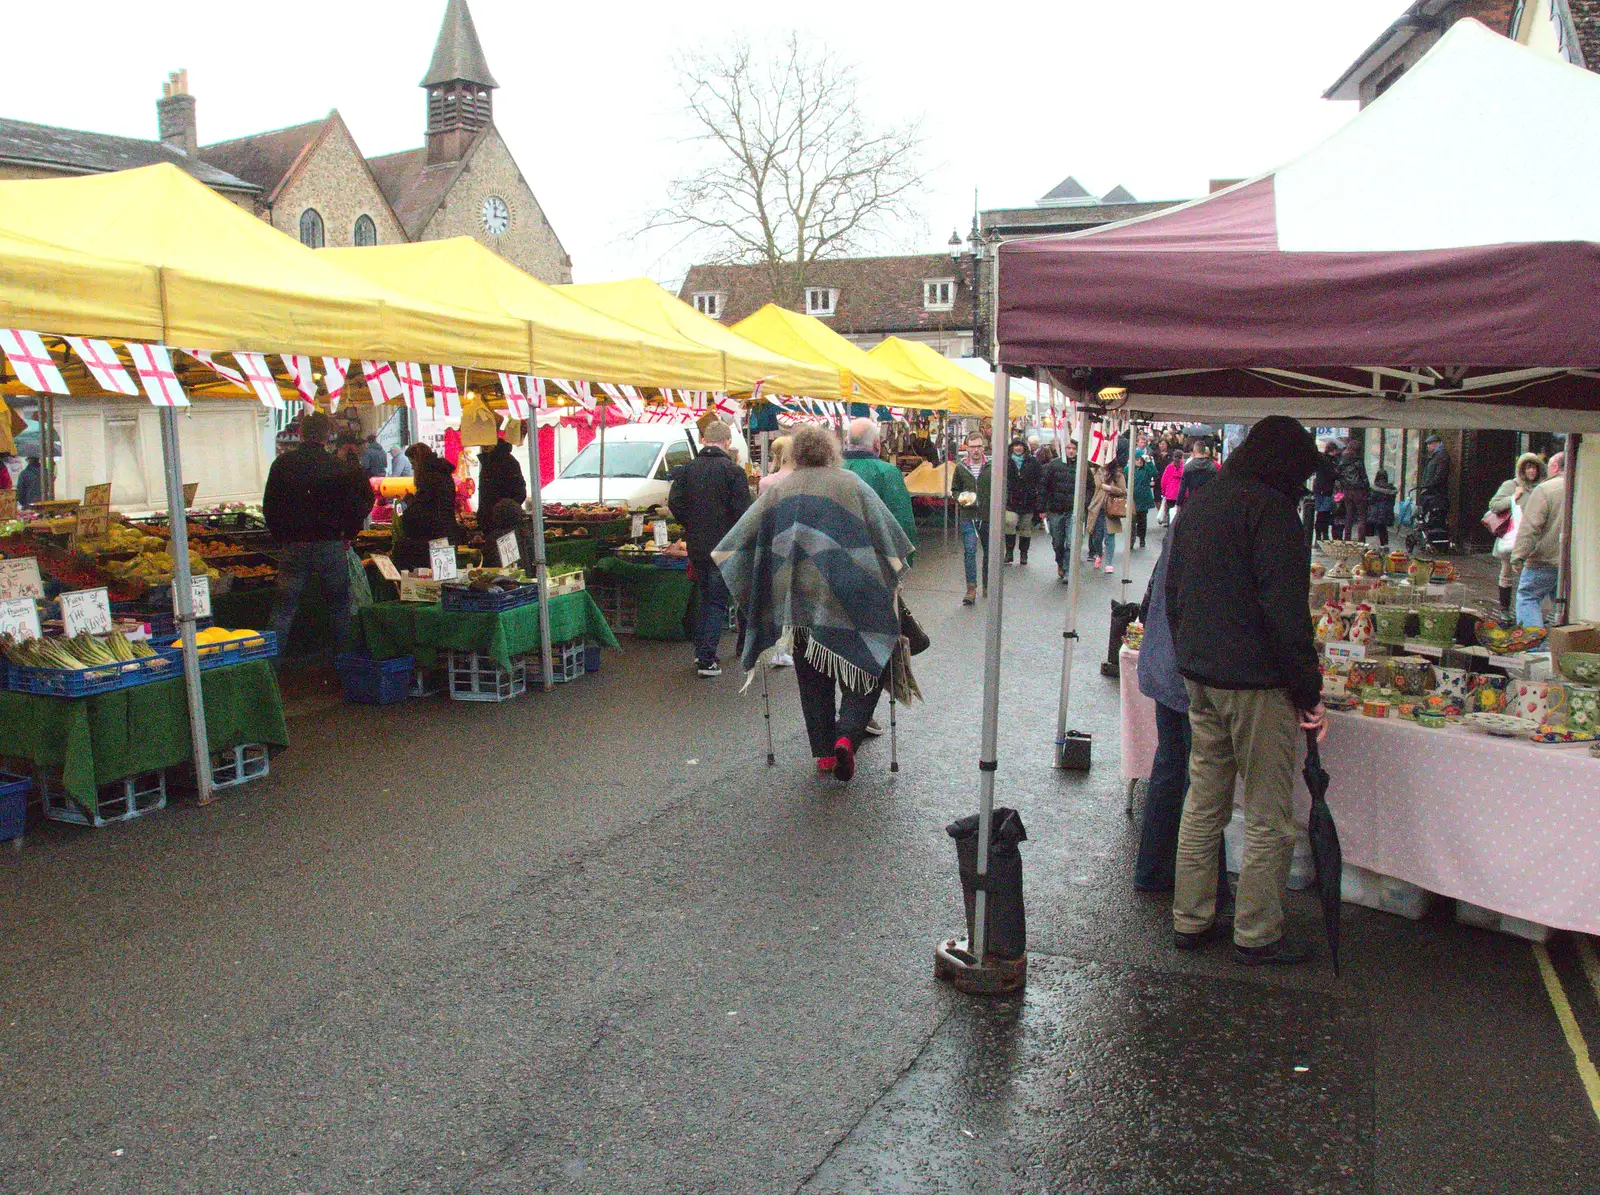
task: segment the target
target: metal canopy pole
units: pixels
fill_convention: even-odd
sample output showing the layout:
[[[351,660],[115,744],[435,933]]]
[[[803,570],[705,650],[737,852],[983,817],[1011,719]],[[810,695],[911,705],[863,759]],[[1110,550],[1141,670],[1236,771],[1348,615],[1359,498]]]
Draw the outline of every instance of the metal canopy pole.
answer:
[[[1063,639],[1063,650],[1056,737],[1056,768],[1065,767],[1064,753],[1068,735],[1067,726],[1074,653],[1078,640],[1077,621],[1081,582],[1083,543],[1085,528],[1086,505],[1083,499],[1087,475],[1088,407],[1079,397],[1077,416],[1077,452],[1073,499],[1072,530],[1068,569],[1069,587]]]
[[[1121,574],[1119,594],[1122,603],[1127,604],[1132,583],[1131,572],[1135,501],[1132,477],[1134,444],[1137,433],[1136,425],[1130,421],[1128,430],[1129,440],[1128,468],[1124,477],[1125,491],[1124,505],[1127,512],[1124,518],[1124,542],[1121,557]]]
[[[606,400],[602,399],[596,405],[595,409],[599,416],[600,421],[599,438],[599,473],[597,487],[597,503],[604,504],[605,454],[606,426],[608,421],[606,407]]]
[[[182,647],[183,665],[199,804],[208,804],[213,798],[213,780],[197,646],[193,598],[176,408],[164,405],[159,411],[169,513],[170,551],[174,566],[174,610]]]
[[[983,965],[986,948],[987,895],[986,886],[997,758],[999,690],[1005,569],[996,567],[993,571],[993,597],[987,605],[980,760],[979,817],[976,865],[976,884],[971,951],[979,966]],[[1009,465],[1005,458],[992,455],[989,512],[990,526],[1003,529]],[[1000,429],[1009,407],[1009,375],[1003,367],[996,370],[994,387],[994,428]]]
[[[542,474],[539,461],[537,410],[530,411],[528,443],[528,452],[533,489],[533,507],[532,511],[534,538],[535,575],[538,586],[538,600],[542,671],[542,689],[547,692],[554,688],[550,634],[548,573],[544,519],[542,509]]]

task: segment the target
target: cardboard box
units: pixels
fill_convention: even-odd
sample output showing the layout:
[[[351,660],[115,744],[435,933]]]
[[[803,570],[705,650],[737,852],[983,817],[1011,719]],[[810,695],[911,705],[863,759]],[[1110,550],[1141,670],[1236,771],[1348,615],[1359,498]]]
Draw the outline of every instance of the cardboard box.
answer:
[[[440,601],[441,591],[441,582],[403,574],[400,581],[400,598],[401,602],[434,603]]]
[[[1581,622],[1551,628],[1547,637],[1546,644],[1554,657],[1567,652],[1600,653],[1600,624]]]

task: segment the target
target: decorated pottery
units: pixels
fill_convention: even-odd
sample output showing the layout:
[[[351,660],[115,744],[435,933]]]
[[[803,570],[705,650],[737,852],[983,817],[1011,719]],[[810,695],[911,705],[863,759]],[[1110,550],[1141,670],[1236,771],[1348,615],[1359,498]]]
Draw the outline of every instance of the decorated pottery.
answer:
[[[1365,688],[1386,684],[1388,678],[1387,662],[1378,660],[1352,660],[1348,672],[1350,688],[1359,691]]]
[[[1419,622],[1419,638],[1425,642],[1437,644],[1448,644],[1454,642],[1456,629],[1460,614],[1460,606],[1422,606],[1417,610]]]
[[[1435,583],[1443,583],[1456,580],[1458,575],[1454,566],[1450,561],[1443,559],[1434,559],[1431,564],[1431,580]]]
[[[1475,631],[1478,642],[1493,654],[1514,654],[1529,651],[1540,645],[1546,637],[1547,629],[1540,627],[1536,628],[1522,627],[1512,623],[1504,623],[1495,619],[1483,619],[1476,624]]]
[[[1400,644],[1405,640],[1407,632],[1407,624],[1412,610],[1403,606],[1384,605],[1376,607],[1374,611],[1374,640],[1381,643]]]
[[[1567,718],[1567,688],[1558,682],[1518,680],[1514,683],[1509,712],[1539,724],[1565,727]]]
[[[1416,702],[1411,700],[1401,701],[1395,708],[1399,718],[1406,720],[1414,720],[1418,712],[1418,706]]]
[[[1346,636],[1351,643],[1366,644],[1373,640],[1375,633],[1375,622],[1373,609],[1370,605],[1363,603],[1358,606],[1354,615],[1351,619]]]
[[[1371,699],[1362,701],[1362,715],[1375,718],[1387,718],[1391,709],[1390,703],[1380,700]]]
[[[1412,559],[1407,567],[1405,574],[1414,587],[1423,587],[1430,583],[1432,575],[1431,563],[1425,560]]]
[[[1403,694],[1410,696],[1422,696],[1432,692],[1435,682],[1433,666],[1426,658],[1412,656],[1392,658],[1389,662],[1390,683]]]
[[[1348,692],[1348,677],[1337,673],[1325,673],[1322,680],[1322,693],[1324,698],[1333,697],[1345,697]]]
[[[1430,711],[1419,711],[1415,716],[1416,725],[1430,729],[1443,729],[1447,724],[1447,719],[1444,714]]]
[[[1382,577],[1386,570],[1386,562],[1384,554],[1376,549],[1368,549],[1363,556],[1363,567],[1366,574],[1372,577]]]
[[[1435,692],[1445,698],[1447,702],[1465,707],[1469,686],[1469,675],[1465,669],[1440,667],[1436,671]]]
[[[1327,570],[1325,565],[1320,562],[1312,562],[1310,569],[1310,574],[1313,581],[1321,580],[1325,575]]]
[[[1467,708],[1469,712],[1502,713],[1507,711],[1509,678],[1500,675],[1478,674],[1469,674],[1469,688]]]
[[[1530,739],[1533,743],[1543,746],[1556,746],[1576,744],[1591,743],[1600,739],[1593,731],[1581,731],[1566,727],[1540,726]]]
[[[1600,685],[1600,653],[1565,652],[1558,657],[1557,665],[1563,676],[1582,685]]]
[[[1577,732],[1592,733],[1600,730],[1600,688],[1584,685],[1567,685],[1566,689],[1567,701],[1567,728]]]
[[[1539,728],[1539,722],[1507,714],[1493,713],[1475,713],[1467,716],[1463,721],[1469,728],[1499,737],[1526,737],[1536,732]]]
[[[1325,606],[1316,626],[1316,638],[1319,643],[1339,642],[1345,638],[1346,625],[1339,606],[1331,603]]]
[[[1394,549],[1387,555],[1385,572],[1391,576],[1401,576],[1406,575],[1411,562],[1407,553],[1399,549]]]

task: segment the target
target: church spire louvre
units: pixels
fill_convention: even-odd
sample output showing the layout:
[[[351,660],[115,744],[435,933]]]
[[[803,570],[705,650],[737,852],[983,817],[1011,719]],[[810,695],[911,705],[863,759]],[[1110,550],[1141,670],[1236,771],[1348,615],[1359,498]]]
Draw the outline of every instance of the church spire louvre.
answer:
[[[443,21],[428,72],[420,85],[426,87],[455,82],[468,82],[487,88],[494,88],[498,86],[490,71],[471,15],[465,0],[448,0]]]

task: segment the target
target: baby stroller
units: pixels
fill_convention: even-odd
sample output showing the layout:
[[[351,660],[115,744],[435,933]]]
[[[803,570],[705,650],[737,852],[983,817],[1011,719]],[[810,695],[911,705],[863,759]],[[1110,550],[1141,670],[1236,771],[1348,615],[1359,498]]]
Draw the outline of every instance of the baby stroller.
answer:
[[[1416,525],[1406,536],[1407,551],[1413,554],[1449,554],[1452,544],[1448,523],[1448,504],[1424,495],[1416,504]]]

